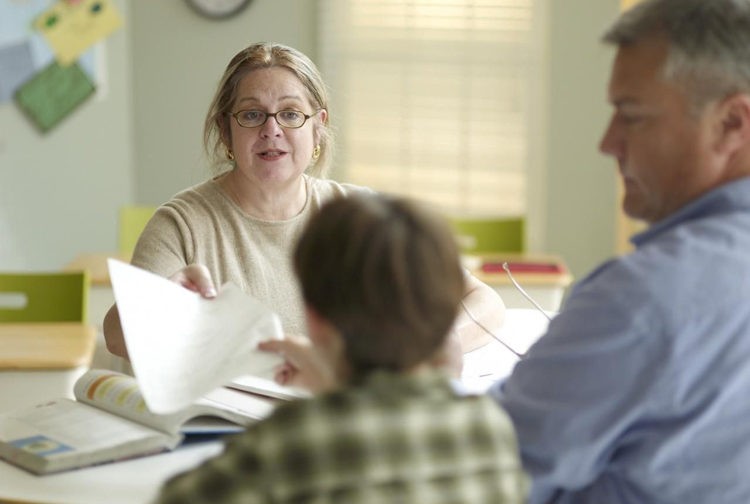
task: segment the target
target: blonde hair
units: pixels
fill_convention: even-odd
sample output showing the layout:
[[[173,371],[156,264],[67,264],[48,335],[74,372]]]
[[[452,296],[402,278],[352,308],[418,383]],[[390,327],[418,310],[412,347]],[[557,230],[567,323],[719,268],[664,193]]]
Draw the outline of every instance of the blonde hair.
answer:
[[[298,78],[308,92],[311,104],[315,110],[322,109],[328,110],[328,100],[326,86],[315,64],[305,55],[296,49],[277,43],[260,42],[252,45],[237,53],[228,64],[216,90],[205,119],[203,140],[205,150],[213,171],[219,173],[232,166],[226,155],[230,116],[237,94],[238,83],[248,74],[254,70],[264,68],[281,67],[289,70]],[[316,162],[309,167],[308,171],[313,175],[321,177],[326,174],[332,161],[333,145],[333,135],[327,119],[325,123],[318,126],[320,154]]]

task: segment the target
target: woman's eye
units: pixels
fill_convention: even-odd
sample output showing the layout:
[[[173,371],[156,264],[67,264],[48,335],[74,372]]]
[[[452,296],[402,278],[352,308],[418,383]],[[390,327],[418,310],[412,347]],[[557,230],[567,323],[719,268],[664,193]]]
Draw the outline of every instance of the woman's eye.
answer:
[[[247,120],[253,121],[263,117],[264,113],[260,111],[254,110],[251,110],[243,112],[242,116]]]
[[[292,110],[286,110],[279,112],[283,119],[289,121],[295,121],[299,120],[302,116],[301,112],[296,111]]]

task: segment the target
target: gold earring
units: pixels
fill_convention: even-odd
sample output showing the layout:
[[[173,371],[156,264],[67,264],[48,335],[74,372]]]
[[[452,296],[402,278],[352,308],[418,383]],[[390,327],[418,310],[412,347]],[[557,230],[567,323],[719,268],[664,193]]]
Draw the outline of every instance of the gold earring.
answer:
[[[313,161],[317,161],[320,156],[321,152],[321,148],[320,145],[316,145],[313,151],[312,155],[312,159]]]
[[[234,156],[231,150],[232,149],[227,148],[226,151],[226,156],[229,161],[234,161]]]

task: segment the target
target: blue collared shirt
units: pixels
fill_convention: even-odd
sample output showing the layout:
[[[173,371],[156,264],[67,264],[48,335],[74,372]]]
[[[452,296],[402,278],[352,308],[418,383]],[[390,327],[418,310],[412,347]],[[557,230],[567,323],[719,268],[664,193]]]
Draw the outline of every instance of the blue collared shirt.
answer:
[[[745,178],[709,192],[632,239],[637,251],[604,263],[574,287],[561,313],[551,322],[547,334],[536,343],[505,382],[496,384],[490,392],[509,413],[517,430],[524,465],[534,479],[530,503],[672,503],[677,504],[750,503],[750,178]]]

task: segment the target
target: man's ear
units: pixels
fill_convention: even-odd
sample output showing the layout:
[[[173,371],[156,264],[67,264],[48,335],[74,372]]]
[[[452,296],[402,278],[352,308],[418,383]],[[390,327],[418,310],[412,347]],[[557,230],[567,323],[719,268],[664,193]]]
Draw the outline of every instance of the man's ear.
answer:
[[[740,149],[746,147],[750,142],[750,95],[742,93],[737,93],[724,99],[718,106],[717,112],[719,121],[718,134],[716,145],[716,152],[729,158]]]

